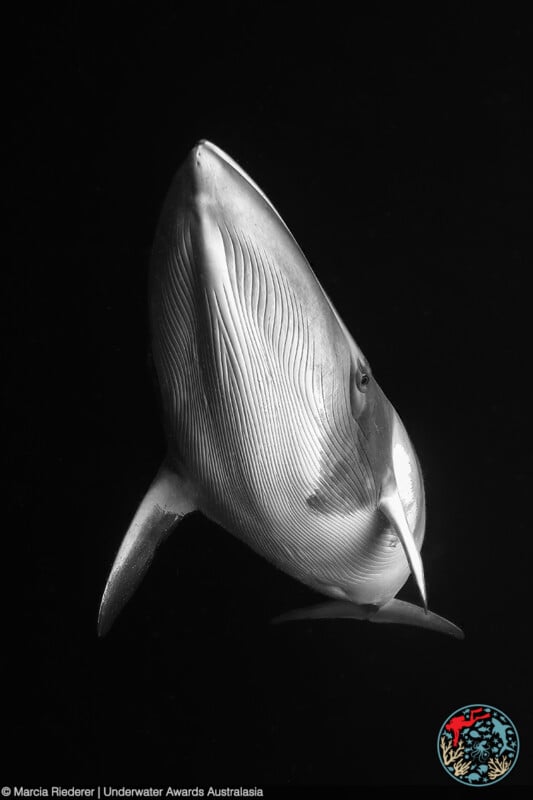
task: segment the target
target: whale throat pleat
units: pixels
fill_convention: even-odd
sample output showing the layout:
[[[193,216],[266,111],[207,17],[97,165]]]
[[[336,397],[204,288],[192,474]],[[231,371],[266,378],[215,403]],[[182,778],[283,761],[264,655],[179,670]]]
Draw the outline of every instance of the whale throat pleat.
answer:
[[[324,547],[323,541],[304,541],[313,520],[332,531],[331,551],[336,551],[334,515],[352,513],[355,506],[370,505],[374,490],[366,463],[361,464],[356,451],[357,427],[350,410],[348,354],[344,378],[332,360],[342,363],[343,352],[317,357],[326,344],[310,326],[308,312],[274,254],[244,232],[222,222],[198,222],[185,216],[174,229],[171,252],[159,265],[155,294],[156,314],[154,350],[161,383],[165,388],[167,425],[172,429],[177,460],[186,463],[191,478],[210,492],[202,501],[207,512],[226,528],[239,531],[266,555],[280,561],[286,548]],[[285,539],[273,535],[283,519]]]

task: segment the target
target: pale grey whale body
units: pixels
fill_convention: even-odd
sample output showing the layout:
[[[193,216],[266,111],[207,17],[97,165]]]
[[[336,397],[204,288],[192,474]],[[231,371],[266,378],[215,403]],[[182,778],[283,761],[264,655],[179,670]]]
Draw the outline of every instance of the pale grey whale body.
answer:
[[[279,568],[335,601],[284,616],[288,618],[333,616],[415,624],[461,637],[458,627],[427,610],[424,575],[420,554],[425,528],[425,495],[419,463],[401,420],[372,375],[368,362],[340,319],[291,234],[265,195],[234,161],[214,145],[203,140],[194,147],[173,181],[160,220],[152,254],[150,300],[153,355],[159,383],[168,448],[166,458],[127,532],[108,579],[100,609],[99,632],[105,632],[140,581],[159,543],[185,514],[197,509],[252,547]],[[412,571],[418,585],[425,609],[394,598]]]

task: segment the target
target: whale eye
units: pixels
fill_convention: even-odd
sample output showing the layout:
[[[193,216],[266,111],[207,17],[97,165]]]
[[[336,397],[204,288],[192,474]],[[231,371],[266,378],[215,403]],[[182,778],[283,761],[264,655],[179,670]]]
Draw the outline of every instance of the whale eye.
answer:
[[[368,386],[370,382],[370,371],[364,366],[360,365],[357,371],[356,376],[356,380],[358,389],[363,393],[367,391]]]
[[[350,366],[349,386],[351,411],[353,417],[357,420],[367,405],[367,398],[362,396],[366,394],[370,384],[372,374],[370,368],[366,362],[359,358],[356,360],[352,359]]]

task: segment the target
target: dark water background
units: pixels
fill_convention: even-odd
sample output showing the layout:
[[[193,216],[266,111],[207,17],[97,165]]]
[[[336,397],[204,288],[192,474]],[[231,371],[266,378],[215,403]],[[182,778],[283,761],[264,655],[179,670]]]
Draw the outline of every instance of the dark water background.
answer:
[[[522,739],[522,755],[505,786],[532,784],[531,599],[530,275],[533,251],[531,220],[532,112],[531,23],[510,13],[494,19],[450,13],[412,18],[382,14],[346,16],[342,6],[312,2],[288,16],[284,5],[164,6],[142,12],[112,5],[100,14],[74,4],[65,12],[15,12],[5,28],[11,55],[6,73],[8,252],[3,271],[5,415],[4,584],[5,645],[3,784],[39,785],[308,786],[451,786],[436,757],[436,735],[444,719],[462,704],[490,703],[512,717]],[[100,596],[117,546],[165,451],[148,361],[146,274],[156,220],[171,178],[192,145],[202,136],[221,146],[254,178],[284,217],[399,413],[418,451],[427,484],[428,524],[423,553],[431,608],[465,628],[464,643],[415,629],[340,621],[271,627],[270,617],[318,598],[199,515],[190,516],[160,551],[145,581],[107,639],[97,640],[96,619]],[[410,581],[401,596],[417,600]]]

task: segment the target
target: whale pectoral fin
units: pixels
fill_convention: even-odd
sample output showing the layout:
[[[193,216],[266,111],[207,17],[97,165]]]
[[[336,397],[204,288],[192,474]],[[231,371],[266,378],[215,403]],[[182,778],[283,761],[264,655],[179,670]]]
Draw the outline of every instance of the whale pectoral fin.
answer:
[[[464,639],[464,633],[460,628],[448,620],[419,606],[394,598],[381,607],[373,605],[358,605],[347,600],[330,601],[309,607],[287,612],[273,619],[274,624],[285,622],[315,619],[346,619],[367,620],[371,622],[405,624],[424,628],[452,636],[459,639]]]
[[[164,465],[162,465],[138,509],[121,544],[109,575],[101,601],[98,619],[98,636],[105,635],[124,606],[135,592],[150,564],[157,548],[184,516],[197,509],[185,484],[179,476]]]

